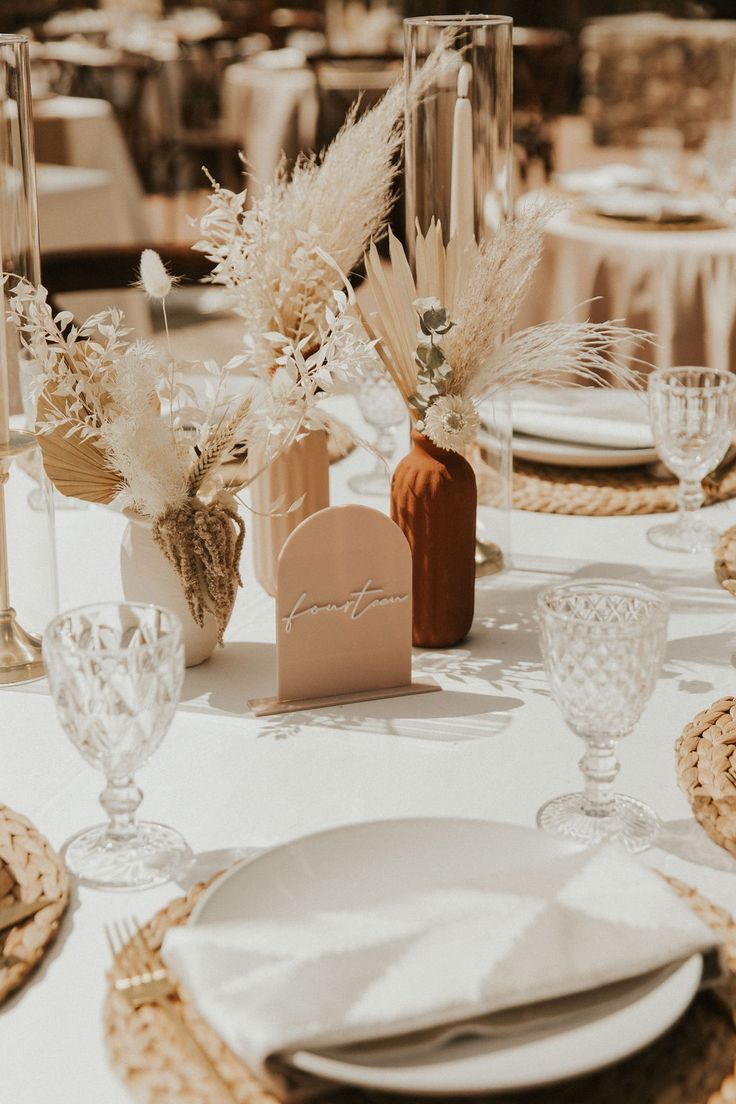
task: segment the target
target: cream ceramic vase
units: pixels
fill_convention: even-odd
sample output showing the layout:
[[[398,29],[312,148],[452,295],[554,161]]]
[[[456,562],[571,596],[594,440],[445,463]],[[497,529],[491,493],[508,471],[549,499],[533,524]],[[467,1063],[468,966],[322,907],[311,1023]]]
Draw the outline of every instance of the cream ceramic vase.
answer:
[[[326,433],[320,429],[308,433],[290,446],[251,483],[251,502],[254,512],[251,517],[255,576],[262,588],[273,597],[276,592],[276,569],[281,548],[289,535],[301,522],[314,513],[329,506],[329,464]],[[299,508],[291,513],[278,516],[267,516],[274,502],[281,498],[285,509],[304,494],[304,500]]]
[[[159,547],[155,544],[152,534],[152,519],[125,511],[129,521],[122,538],[120,561],[123,592],[126,600],[160,605],[174,612],[182,622],[185,653],[185,665],[192,668],[210,657],[218,643],[218,628],[214,615],[206,612],[203,627],[198,626],[192,616],[186,601],[181,581]]]

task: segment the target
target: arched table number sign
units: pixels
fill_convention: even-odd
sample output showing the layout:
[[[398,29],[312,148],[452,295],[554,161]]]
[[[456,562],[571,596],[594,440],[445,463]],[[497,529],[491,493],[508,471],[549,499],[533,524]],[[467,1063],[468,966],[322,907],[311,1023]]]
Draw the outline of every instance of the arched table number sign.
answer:
[[[249,704],[256,717],[302,710],[441,690],[433,680],[413,681],[411,663],[412,629],[412,559],[407,539],[397,525],[381,512],[358,504],[325,508],[303,521],[286,540],[278,561],[276,602],[277,694],[272,698],[250,700]]]

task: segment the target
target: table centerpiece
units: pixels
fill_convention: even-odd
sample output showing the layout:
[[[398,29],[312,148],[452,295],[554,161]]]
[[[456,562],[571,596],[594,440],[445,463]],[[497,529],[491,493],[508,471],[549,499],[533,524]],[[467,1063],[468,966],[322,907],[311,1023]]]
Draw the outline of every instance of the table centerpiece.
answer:
[[[391,235],[389,265],[383,265],[373,244],[365,257],[367,279],[378,309],[362,321],[385,368],[403,396],[413,422],[411,451],[394,472],[391,490],[391,515],[407,535],[413,554],[414,644],[426,647],[447,647],[462,641],[471,627],[474,605],[476,499],[475,474],[461,453],[474,439],[479,425],[478,404],[489,397],[529,383],[597,383],[607,380],[626,385],[635,381],[633,368],[616,360],[617,348],[639,334],[614,322],[551,322],[513,333],[513,325],[542,252],[542,229],[554,206],[539,204],[502,223],[494,235],[480,243],[453,235],[445,246],[441,224],[433,219],[426,233],[415,232],[416,276],[400,243]]]
[[[359,263],[367,246],[385,233],[394,198],[394,185],[400,164],[405,104],[421,97],[442,57],[438,48],[409,84],[398,81],[376,106],[359,116],[356,102],[336,138],[320,156],[301,154],[289,175],[284,160],[260,197],[229,191],[213,181],[209,207],[200,222],[201,239],[195,246],[213,262],[211,280],[229,290],[235,311],[244,319],[244,349],[250,373],[277,389],[283,384],[285,368],[293,374],[297,364],[321,386],[327,365],[353,380],[360,375],[362,358],[371,352],[346,311],[346,277]],[[263,465],[257,451],[249,454],[255,467],[264,469],[261,475],[251,479],[255,572],[266,592],[275,594],[276,563],[286,537],[305,517],[329,504],[328,463],[325,434],[328,418],[316,403],[311,405],[303,423],[307,432],[283,451],[275,463]],[[274,499],[301,499],[301,505],[287,516],[272,509]]]
[[[231,375],[242,359],[237,356],[222,366],[209,360],[198,366],[200,381],[189,381],[174,357],[130,333],[120,310],[104,310],[76,326],[70,312],[52,312],[45,288],[5,275],[9,317],[34,368],[32,390],[37,412],[37,430],[46,474],[61,493],[90,503],[116,503],[130,518],[120,557],[125,598],[168,605],[182,618],[187,666],[202,662],[223,639],[241,581],[239,564],[246,530],[237,498],[225,485],[223,470],[243,441],[258,451],[263,469],[299,436],[303,415],[312,403],[314,383],[298,370],[285,386],[265,388],[255,379],[235,393]],[[164,301],[173,283],[156,252],[145,251],[141,265],[143,286],[152,297]],[[244,481],[257,477],[259,470],[253,467]]]

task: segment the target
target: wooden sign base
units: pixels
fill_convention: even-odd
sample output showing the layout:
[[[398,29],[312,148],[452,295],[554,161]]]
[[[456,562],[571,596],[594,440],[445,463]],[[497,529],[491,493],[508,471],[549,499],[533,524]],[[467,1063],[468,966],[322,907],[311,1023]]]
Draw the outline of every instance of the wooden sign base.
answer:
[[[248,704],[255,716],[260,717],[283,714],[296,711],[342,705],[364,701],[370,701],[440,691],[441,687],[432,679],[424,681],[414,681],[407,685],[371,690],[366,690],[313,698],[282,701],[275,697],[249,700]]]

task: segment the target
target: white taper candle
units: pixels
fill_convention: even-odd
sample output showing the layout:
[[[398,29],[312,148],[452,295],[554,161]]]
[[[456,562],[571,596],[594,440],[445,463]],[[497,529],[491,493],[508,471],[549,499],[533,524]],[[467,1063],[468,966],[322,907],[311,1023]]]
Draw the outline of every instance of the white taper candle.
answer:
[[[474,237],[474,181],[473,158],[472,108],[468,94],[470,82],[472,78],[472,66],[465,61],[459,70],[457,82],[457,96],[454,113],[451,176],[451,192],[450,235],[457,238],[463,249]]]

